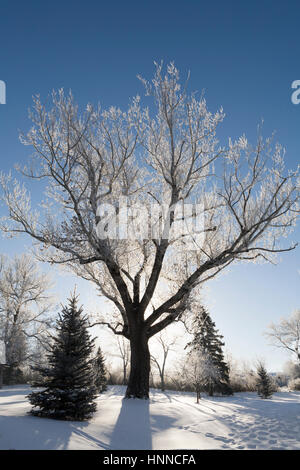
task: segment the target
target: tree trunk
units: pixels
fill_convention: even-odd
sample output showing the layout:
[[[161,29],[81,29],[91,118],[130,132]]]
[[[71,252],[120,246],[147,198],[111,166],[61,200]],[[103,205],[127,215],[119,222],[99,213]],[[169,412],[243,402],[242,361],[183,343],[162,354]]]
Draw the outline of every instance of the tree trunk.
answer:
[[[123,385],[126,385],[127,381],[127,370],[126,365],[123,365]]]
[[[164,358],[164,362],[162,367],[160,377],[161,375],[161,391],[165,392],[165,382],[164,378],[165,374],[165,367],[166,355]]]
[[[149,399],[149,386],[150,364],[150,354],[148,344],[148,339],[145,333],[141,327],[137,327],[131,330],[131,336],[130,340],[131,350],[131,368],[125,398],[132,398]]]

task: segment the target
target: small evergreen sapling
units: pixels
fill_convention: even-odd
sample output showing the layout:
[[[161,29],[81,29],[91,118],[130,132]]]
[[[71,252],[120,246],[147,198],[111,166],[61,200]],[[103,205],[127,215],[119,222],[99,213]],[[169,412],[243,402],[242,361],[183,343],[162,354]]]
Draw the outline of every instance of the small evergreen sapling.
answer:
[[[104,357],[100,347],[99,347],[95,356],[93,364],[94,370],[94,382],[96,389],[98,393],[102,393],[107,390],[107,379],[106,374],[107,374]]]
[[[271,380],[263,364],[259,363],[257,367],[257,392],[260,397],[264,399],[271,398],[273,393],[273,388]]]
[[[96,409],[96,405],[94,401],[96,397],[96,391],[94,383],[94,373],[92,353],[94,345],[87,330],[87,321],[82,312],[82,308],[77,308],[77,298],[74,293],[69,300],[69,305],[64,307],[56,325],[56,335],[52,337],[53,341],[48,356],[49,367],[39,369],[44,378],[45,390],[31,393],[28,397],[33,407],[31,414],[44,417],[68,420],[84,420],[89,418]]]

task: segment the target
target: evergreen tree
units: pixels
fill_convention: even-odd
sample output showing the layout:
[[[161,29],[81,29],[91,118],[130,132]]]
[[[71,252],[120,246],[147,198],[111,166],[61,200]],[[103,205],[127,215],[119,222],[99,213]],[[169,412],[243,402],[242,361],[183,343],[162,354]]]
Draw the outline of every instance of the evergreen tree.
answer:
[[[259,363],[257,367],[257,392],[260,397],[264,399],[270,398],[272,397],[273,389],[271,378],[269,376],[263,364]]]
[[[91,355],[94,345],[87,331],[87,321],[82,312],[82,308],[77,308],[77,298],[74,293],[69,300],[69,305],[64,307],[56,325],[56,335],[52,337],[53,342],[48,353],[48,367],[40,368],[40,372],[44,378],[45,390],[31,393],[28,397],[34,408],[30,411],[33,415],[66,420],[83,420],[89,418],[96,409],[94,401],[96,397],[96,392],[94,381],[93,359]]]
[[[93,365],[94,369],[94,382],[96,389],[98,393],[102,393],[107,390],[107,382],[105,360],[102,352],[100,346],[97,351],[96,356],[94,359]]]
[[[193,353],[199,354],[199,362],[204,356],[211,365],[210,370],[206,370],[206,384],[202,386],[205,391],[207,391],[211,397],[215,392],[225,394],[232,394],[232,390],[229,383],[229,368],[224,360],[224,356],[222,348],[224,345],[223,336],[219,334],[209,314],[205,308],[201,307],[200,311],[196,315],[193,324],[193,340],[185,347],[189,347]]]

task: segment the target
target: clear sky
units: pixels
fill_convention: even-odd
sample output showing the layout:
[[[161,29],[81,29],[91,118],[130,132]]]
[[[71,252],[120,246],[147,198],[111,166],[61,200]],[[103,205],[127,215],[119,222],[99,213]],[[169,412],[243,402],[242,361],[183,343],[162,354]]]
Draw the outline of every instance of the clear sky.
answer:
[[[146,0],[130,1],[53,0],[49,2],[0,0],[0,79],[7,83],[7,104],[0,106],[0,168],[7,172],[16,163],[24,163],[31,151],[18,142],[18,130],[28,130],[30,123],[26,114],[34,94],[39,93],[45,98],[52,89],[71,89],[80,104],[101,102],[103,106],[111,105],[126,106],[130,97],[143,91],[136,74],[151,78],[154,60],[175,61],[183,76],[191,70],[190,90],[204,90],[209,109],[215,110],[222,105],[227,116],[219,133],[221,139],[246,133],[251,139],[255,136],[257,124],[264,118],[264,132],[267,136],[275,129],[277,140],[287,148],[287,165],[294,168],[299,162],[300,140],[300,106],[291,103],[291,83],[300,78],[299,42],[300,38],[299,18],[300,4],[296,1],[261,0],[257,1]],[[282,257],[282,262],[276,266],[240,266],[209,284],[205,297],[213,318],[225,338],[226,346],[237,358],[252,359],[265,356],[268,369],[278,370],[288,357],[268,345],[262,333],[270,322],[290,314],[293,309],[300,307],[299,294],[299,249]],[[25,251],[23,240],[1,240],[1,252],[10,254]],[[57,290],[64,302],[74,281],[67,279],[57,285]],[[78,283],[82,291],[82,300],[90,302],[93,296],[84,283]],[[32,186],[32,194],[35,200],[39,200],[40,193]],[[299,241],[299,228],[292,238]],[[3,206],[0,212],[5,213]]]

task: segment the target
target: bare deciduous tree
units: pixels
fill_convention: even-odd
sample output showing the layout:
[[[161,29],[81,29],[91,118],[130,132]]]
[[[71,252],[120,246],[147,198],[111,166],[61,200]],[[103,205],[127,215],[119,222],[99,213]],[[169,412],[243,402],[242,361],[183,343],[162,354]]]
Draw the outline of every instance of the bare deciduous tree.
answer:
[[[0,331],[1,339],[5,342],[7,363],[12,365],[22,363],[28,358],[29,352],[27,349],[26,343],[33,339],[44,342],[48,330],[51,326],[50,308],[54,305],[51,297],[47,291],[51,288],[51,284],[49,276],[39,271],[36,264],[29,255],[17,256],[12,260],[3,256],[0,259]]]
[[[211,358],[208,354],[195,350],[187,354],[187,359],[185,367],[183,371],[187,383],[191,384],[196,393],[197,401],[198,404],[201,397],[201,390],[206,389],[211,390],[215,381],[219,380],[221,377],[220,371],[213,362]],[[213,394],[209,392],[210,396]]]
[[[130,346],[129,342],[126,338],[118,336],[117,337],[118,348],[119,352],[118,357],[120,357],[122,361],[123,379],[123,385],[127,384],[127,374],[128,368],[130,361]]]
[[[277,347],[282,348],[296,355],[298,363],[300,364],[300,310],[297,310],[287,319],[282,318],[277,325],[273,323],[269,326],[269,330],[264,334],[271,339],[273,345]]]
[[[159,373],[160,379],[160,385],[161,391],[165,391],[165,374],[166,364],[169,353],[172,349],[176,343],[178,339],[175,335],[171,339],[166,337],[166,335],[161,331],[156,338],[156,341],[160,347],[160,353],[155,354],[151,353],[151,360],[154,365],[157,369]]]
[[[67,265],[76,273],[96,283],[100,293],[115,305],[118,316],[99,320],[117,334],[129,338],[131,349],[131,367],[126,397],[147,398],[149,389],[150,355],[148,345],[149,338],[158,333],[189,310],[189,298],[195,286],[206,282],[235,261],[272,261],[276,253],[293,249],[297,245],[281,246],[279,240],[294,228],[299,208],[299,193],[298,172],[284,170],[284,150],[269,139],[263,140],[260,134],[254,147],[243,137],[220,148],[215,131],[225,116],[222,109],[213,114],[208,111],[204,97],[187,93],[187,83],[180,85],[178,70],[170,63],[165,74],[161,65],[157,65],[152,84],[142,80],[154,102],[153,112],[141,106],[139,97],[134,98],[126,112],[114,107],[107,110],[90,106],[81,114],[71,95],[65,96],[63,91],[53,94],[53,107],[48,111],[37,96],[31,116],[34,125],[21,142],[34,148],[33,164],[22,170],[29,178],[47,182],[46,199],[37,212],[31,206],[30,196],[25,187],[6,175],[2,175],[3,198],[8,207],[8,216],[1,229],[11,234],[28,233],[40,248],[39,257],[49,262]],[[99,236],[99,227],[105,229],[110,220],[98,206],[111,205],[119,217],[122,210],[120,196],[126,197],[128,208],[139,207],[131,216],[142,213],[149,226],[147,236],[137,229],[134,237]],[[193,212],[180,218],[186,222],[196,217],[199,203],[204,221],[200,244],[194,233],[178,235],[175,207],[193,203]],[[163,216],[146,217],[154,203],[160,208]]]
[[[125,385],[127,384],[128,376],[128,371],[130,363],[130,344],[128,340],[123,336],[111,334],[114,336],[112,345],[114,350],[106,353],[111,357],[114,357],[120,359],[122,364],[121,368],[122,372],[122,384]],[[115,338],[117,345],[117,352],[115,352],[116,348],[115,347]],[[99,324],[96,321],[95,324]]]

